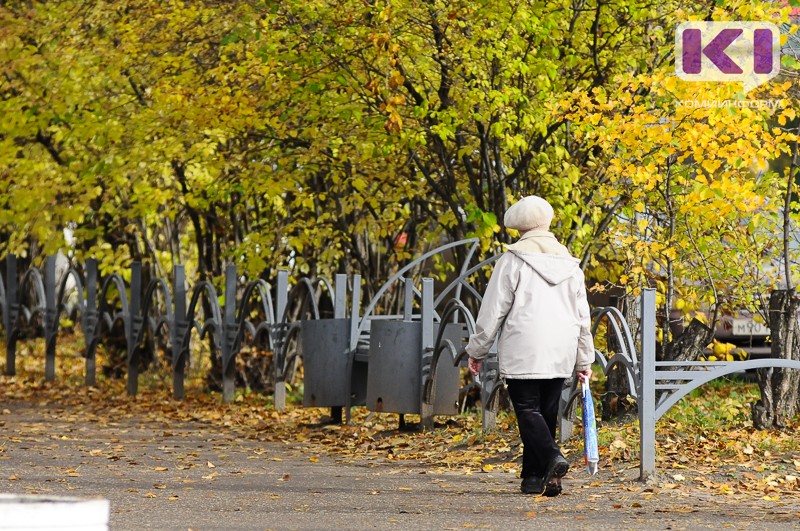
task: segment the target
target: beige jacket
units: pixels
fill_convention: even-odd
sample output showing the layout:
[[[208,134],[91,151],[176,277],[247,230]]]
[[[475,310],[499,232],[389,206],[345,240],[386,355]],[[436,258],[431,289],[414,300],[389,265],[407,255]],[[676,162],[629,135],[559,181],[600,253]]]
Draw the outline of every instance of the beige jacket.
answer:
[[[484,359],[499,332],[498,352],[500,373],[504,378],[525,379],[568,378],[575,372],[588,369],[594,360],[594,347],[590,329],[590,312],[586,296],[584,276],[578,262],[548,231],[528,231],[497,261],[478,314],[475,333],[471,336],[466,349],[471,358]]]

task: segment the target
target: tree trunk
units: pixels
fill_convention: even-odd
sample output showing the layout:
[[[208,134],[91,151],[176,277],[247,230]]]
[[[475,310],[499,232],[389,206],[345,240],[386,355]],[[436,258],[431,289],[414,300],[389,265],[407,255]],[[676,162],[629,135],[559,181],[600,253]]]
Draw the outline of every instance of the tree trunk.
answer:
[[[705,347],[713,339],[713,330],[706,324],[696,319],[692,320],[679,336],[669,343],[664,350],[664,355],[663,359],[666,361],[694,361],[701,355]]]
[[[759,429],[780,428],[785,427],[788,420],[794,416],[798,409],[798,389],[800,385],[800,372],[790,369],[771,368],[758,370],[758,381],[761,397],[752,407],[752,417],[754,426]],[[800,309],[800,299],[794,291],[777,290],[770,294],[768,315],[771,339],[771,356],[777,358],[800,360],[800,325],[798,321],[798,309]]]
[[[704,351],[705,346],[709,344],[713,338],[713,328],[695,318],[693,318],[689,325],[685,327],[681,334],[664,346],[662,360],[667,361],[696,361]],[[656,391],[656,398],[657,402],[670,391]],[[680,367],[665,367],[664,370],[680,370]]]

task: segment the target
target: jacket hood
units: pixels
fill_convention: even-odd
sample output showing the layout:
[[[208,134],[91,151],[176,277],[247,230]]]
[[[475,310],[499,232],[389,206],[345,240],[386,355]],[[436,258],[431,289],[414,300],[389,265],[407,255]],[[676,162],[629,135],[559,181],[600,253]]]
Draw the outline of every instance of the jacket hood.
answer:
[[[540,253],[552,255],[567,256],[571,255],[565,246],[561,244],[551,232],[542,230],[532,230],[526,232],[514,243],[507,246],[507,249],[520,253]]]
[[[525,253],[511,248],[510,252],[525,262],[531,267],[546,281],[552,285],[559,284],[572,277],[579,268],[580,263],[578,259],[571,256],[566,256],[536,253]]]

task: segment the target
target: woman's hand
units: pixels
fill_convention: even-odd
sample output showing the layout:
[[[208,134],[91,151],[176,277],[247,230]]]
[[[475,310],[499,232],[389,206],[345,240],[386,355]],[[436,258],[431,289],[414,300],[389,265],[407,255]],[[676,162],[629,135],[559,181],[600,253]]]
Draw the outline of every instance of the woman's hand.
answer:
[[[477,376],[479,373],[483,363],[483,360],[473,359],[475,358],[470,357],[468,361],[468,367],[470,371],[473,376]]]
[[[577,376],[583,383],[588,385],[592,373],[591,369],[587,369],[583,371],[577,371],[576,374]]]

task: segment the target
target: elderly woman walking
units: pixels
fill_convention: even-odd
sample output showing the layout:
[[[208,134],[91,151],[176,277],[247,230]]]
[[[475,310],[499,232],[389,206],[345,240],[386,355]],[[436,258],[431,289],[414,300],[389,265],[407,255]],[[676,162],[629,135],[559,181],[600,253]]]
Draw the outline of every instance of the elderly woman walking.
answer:
[[[553,208],[544,198],[529,195],[511,206],[504,215],[504,227],[520,231],[521,238],[510,246],[496,263],[478,314],[475,331],[466,347],[471,372],[477,376],[484,359],[499,333],[498,353],[500,374],[505,381],[516,415],[523,448],[521,492],[528,494],[558,495],[561,491],[561,478],[568,472],[569,466],[555,439],[559,399],[565,379],[575,374],[581,379],[588,380],[594,358],[594,348],[590,328],[590,314],[582,272],[578,262],[548,229],[554,215]]]

